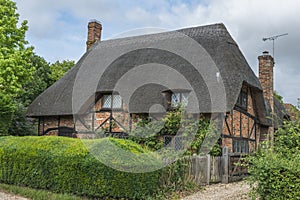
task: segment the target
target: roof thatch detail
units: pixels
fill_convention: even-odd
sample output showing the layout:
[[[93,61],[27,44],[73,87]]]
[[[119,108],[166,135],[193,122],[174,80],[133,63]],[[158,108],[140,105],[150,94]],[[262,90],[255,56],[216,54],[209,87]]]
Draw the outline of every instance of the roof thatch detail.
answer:
[[[153,104],[163,104],[162,92],[171,89],[183,89],[190,90],[194,105],[190,107],[192,111],[204,113],[224,112],[232,110],[236,102],[243,83],[248,85],[252,88],[260,122],[265,123],[266,109],[259,80],[251,69],[236,43],[222,23],[212,25],[189,28],[175,31],[103,41],[96,43],[87,51],[76,65],[62,78],[45,91],[29,106],[27,115],[32,117],[43,116],[71,115],[79,112],[81,106],[96,93],[101,92],[115,91],[119,88],[131,95],[129,100],[124,99],[130,113],[147,113]],[[152,83],[146,83],[140,87],[135,88],[140,79],[152,78],[153,71],[160,80],[162,84]],[[199,54],[195,54],[194,49],[186,46],[191,39],[200,46]],[[134,70],[139,66],[145,67],[140,73],[134,74]],[[183,54],[197,61],[193,63],[179,54]],[[224,91],[225,105],[218,101],[223,98],[222,87]],[[123,84],[117,84],[122,78],[127,85],[122,88]],[[182,48],[173,49],[173,45],[182,45]],[[188,81],[188,85],[181,82],[182,77]],[[207,61],[208,56],[212,61]]]
[[[278,99],[274,97],[274,128],[277,129],[283,125],[284,120],[290,119],[289,118],[289,114],[285,108],[283,103],[281,103]]]

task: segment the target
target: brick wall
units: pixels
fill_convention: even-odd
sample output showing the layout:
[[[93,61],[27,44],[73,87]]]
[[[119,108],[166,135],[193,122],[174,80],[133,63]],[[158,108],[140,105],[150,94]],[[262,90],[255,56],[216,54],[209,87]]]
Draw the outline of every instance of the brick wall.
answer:
[[[251,89],[248,87],[244,85],[243,88],[244,91],[247,91],[248,96],[247,97],[247,109],[244,111],[248,113],[248,115],[245,114],[239,111],[234,109],[230,113],[226,113],[226,122],[223,123],[222,133],[226,136],[222,139],[222,147],[226,146],[229,148],[229,152],[233,153],[233,138],[249,138],[254,140],[258,138],[259,137],[255,137],[255,129],[256,131],[256,135],[258,136],[259,134],[259,130],[258,125],[255,125],[255,120],[251,117],[247,116],[250,115],[254,117],[256,116],[254,108],[254,102],[252,96]],[[251,142],[249,142],[249,150],[251,151],[255,150],[255,143]],[[252,132],[251,137],[249,134]],[[255,142],[258,143],[258,140]]]
[[[50,129],[64,126],[65,127],[74,128],[74,125],[73,116],[49,116],[47,117],[40,117],[39,130],[39,135],[43,135],[46,131],[47,133],[47,135],[58,135],[58,130],[47,131]]]

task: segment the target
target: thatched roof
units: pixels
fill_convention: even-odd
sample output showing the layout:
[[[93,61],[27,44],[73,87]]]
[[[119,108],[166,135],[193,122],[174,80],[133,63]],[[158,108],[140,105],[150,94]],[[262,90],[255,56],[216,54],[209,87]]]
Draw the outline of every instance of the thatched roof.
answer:
[[[130,96],[130,100],[126,100],[129,112],[136,113],[147,113],[153,104],[163,104],[162,92],[171,89],[185,89],[193,91],[192,98],[200,112],[206,113],[230,111],[234,107],[243,83],[248,84],[252,89],[260,121],[265,122],[266,108],[259,80],[249,66],[236,43],[232,38],[223,24],[212,25],[196,27],[161,33],[124,38],[97,42],[64,77],[51,86],[44,92],[29,106],[27,114],[32,117],[58,115],[70,115],[79,111],[79,107],[85,103],[92,95],[98,92],[113,91],[117,88],[125,90]],[[141,79],[158,77],[162,84],[156,82],[144,84],[140,87],[134,89]],[[139,66],[144,66],[143,71],[136,73],[132,72]],[[123,87],[115,84],[122,79],[127,85]],[[225,101],[224,106],[221,101],[223,88]],[[199,49],[193,49],[193,42],[198,44]],[[179,81],[182,77],[187,80],[188,84]],[[72,101],[75,95],[76,102]],[[208,61],[210,57],[213,61]],[[128,71],[133,73],[128,75]]]
[[[286,119],[289,119],[289,114],[285,108],[283,103],[281,103],[278,99],[274,97],[274,128],[277,129],[283,125],[283,121]]]

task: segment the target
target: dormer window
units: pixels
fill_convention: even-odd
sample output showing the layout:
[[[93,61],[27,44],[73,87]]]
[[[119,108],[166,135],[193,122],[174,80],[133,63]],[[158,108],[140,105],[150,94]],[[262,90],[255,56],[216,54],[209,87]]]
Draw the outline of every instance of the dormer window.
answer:
[[[122,109],[122,99],[120,95],[116,94],[105,94],[104,96],[103,94],[102,101],[102,109]]]
[[[247,110],[247,106],[248,98],[247,90],[246,89],[242,89],[239,95],[237,102],[237,106],[238,106],[243,109]]]
[[[188,97],[189,93],[185,92],[175,92],[171,94],[171,107],[174,108],[175,108],[181,105],[183,106],[187,106],[188,102]]]

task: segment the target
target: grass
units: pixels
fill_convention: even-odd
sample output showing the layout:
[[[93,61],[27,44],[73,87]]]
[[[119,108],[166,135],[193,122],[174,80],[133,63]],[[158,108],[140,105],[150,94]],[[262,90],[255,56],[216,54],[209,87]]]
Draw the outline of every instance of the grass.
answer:
[[[26,187],[22,187],[14,185],[2,184],[0,182],[0,191],[24,197],[29,199],[36,200],[92,200],[91,198],[83,197],[79,197],[74,195],[68,194],[60,194],[51,192],[46,190],[42,190],[34,189]],[[163,194],[162,192],[160,198],[158,196],[158,199],[165,199],[163,196],[166,196],[166,200],[167,199],[178,200],[185,196],[187,196],[199,191],[200,187],[195,188],[186,191],[180,192],[174,192],[168,191],[167,193],[169,194]],[[114,200],[111,198],[106,198],[106,200]]]
[[[17,195],[34,200],[89,200],[89,198],[80,197],[68,194],[59,194],[44,190],[32,189],[32,188],[16,186],[14,185],[0,184],[0,191],[1,191]]]

